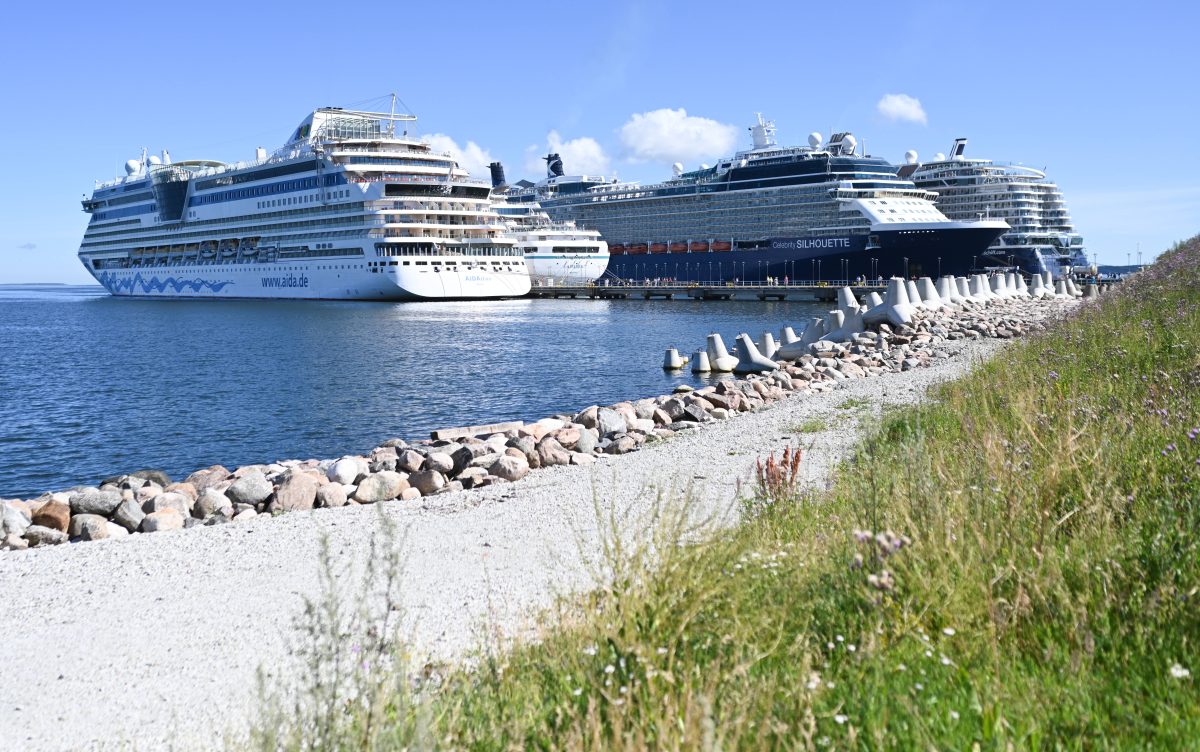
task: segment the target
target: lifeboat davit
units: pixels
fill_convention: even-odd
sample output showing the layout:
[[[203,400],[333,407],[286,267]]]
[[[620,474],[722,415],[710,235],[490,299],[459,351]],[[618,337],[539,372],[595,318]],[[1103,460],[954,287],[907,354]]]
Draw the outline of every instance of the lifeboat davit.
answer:
[[[649,253],[655,254],[666,253],[668,248],[666,243],[652,243],[649,247]]]
[[[683,242],[674,242],[670,244],[669,249],[671,253],[686,253],[688,249],[687,243]]]
[[[701,252],[707,252],[709,249],[709,243],[705,241],[692,241],[689,245],[690,251],[694,253]]]
[[[721,252],[730,251],[732,248],[732,243],[728,241],[715,241],[710,245],[713,252]]]
[[[628,253],[632,255],[641,255],[647,253],[647,244],[633,244],[628,247]]]

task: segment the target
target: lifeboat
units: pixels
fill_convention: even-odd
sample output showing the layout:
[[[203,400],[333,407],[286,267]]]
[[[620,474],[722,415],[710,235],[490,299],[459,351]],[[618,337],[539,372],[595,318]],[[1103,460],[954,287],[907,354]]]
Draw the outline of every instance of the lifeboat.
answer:
[[[200,244],[200,252],[203,257],[211,257],[215,255],[216,251],[212,241],[205,241]]]
[[[624,255],[626,250],[624,244],[617,244],[615,245],[609,245],[609,251],[610,255]]]
[[[669,249],[671,253],[686,253],[688,249],[687,243],[683,242],[674,242],[670,244]]]
[[[722,252],[729,251],[733,248],[731,242],[727,241],[715,241],[710,245],[713,252]]]
[[[692,241],[689,245],[690,251],[694,253],[703,252],[707,252],[709,249],[709,243],[705,241]]]
[[[647,244],[633,244],[628,247],[628,253],[632,255],[641,255],[647,253]]]
[[[649,252],[653,254],[659,254],[667,252],[667,243],[656,242],[649,245]]]

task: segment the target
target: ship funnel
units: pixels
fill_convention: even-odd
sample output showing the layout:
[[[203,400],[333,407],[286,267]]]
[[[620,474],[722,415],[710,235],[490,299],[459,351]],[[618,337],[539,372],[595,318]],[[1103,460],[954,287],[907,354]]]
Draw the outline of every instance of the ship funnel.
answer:
[[[497,161],[489,164],[492,188],[501,188],[507,186],[504,169],[501,162]]]
[[[559,154],[555,153],[551,153],[546,157],[542,158],[547,162],[547,177],[556,177],[564,175],[564,170],[562,160]]]
[[[256,162],[257,161],[261,162],[267,160],[267,153],[266,149],[260,146],[256,148],[255,153]]]
[[[163,148],[162,153],[161,160],[163,165],[168,165],[172,164],[170,155],[167,149]]]

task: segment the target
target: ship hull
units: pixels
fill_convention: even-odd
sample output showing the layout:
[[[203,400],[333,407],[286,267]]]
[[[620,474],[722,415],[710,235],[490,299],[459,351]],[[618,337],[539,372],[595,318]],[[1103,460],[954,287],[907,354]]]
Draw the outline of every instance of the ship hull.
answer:
[[[92,276],[112,295],[118,297],[204,299],[293,299],[405,301],[459,299],[490,299],[520,297],[530,290],[530,279],[525,269],[495,272],[444,266],[414,267],[377,267],[373,269],[359,261],[355,263],[288,263],[167,266],[95,271]]]
[[[603,275],[608,267],[608,255],[586,254],[542,255],[532,254],[525,256],[525,261],[534,284],[586,284],[597,280]]]
[[[631,282],[660,279],[672,279],[682,282],[762,282],[768,277],[791,282],[830,282],[864,277],[868,279],[952,275],[966,275],[984,264],[983,253],[1003,230],[992,227],[957,227],[943,229],[872,231],[873,242],[864,233],[830,237],[802,237],[750,242],[735,242],[733,250],[725,252],[710,251],[665,255],[614,255],[610,257],[607,275]]]

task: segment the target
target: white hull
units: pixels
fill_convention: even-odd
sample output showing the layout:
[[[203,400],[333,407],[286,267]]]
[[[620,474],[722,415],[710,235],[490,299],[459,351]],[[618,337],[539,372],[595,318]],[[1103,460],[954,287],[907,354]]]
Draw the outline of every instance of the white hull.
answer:
[[[428,267],[385,267],[373,272],[363,260],[315,260],[209,265],[179,265],[107,270],[92,273],[113,296],[153,298],[224,299],[306,299],[394,301],[444,299],[508,298],[525,295],[530,289],[530,278],[524,269],[497,271],[440,266],[431,261]]]
[[[609,259],[608,254],[594,254],[584,255],[544,256],[528,255],[524,258],[535,285],[558,284],[586,284],[598,280],[606,271]]]

